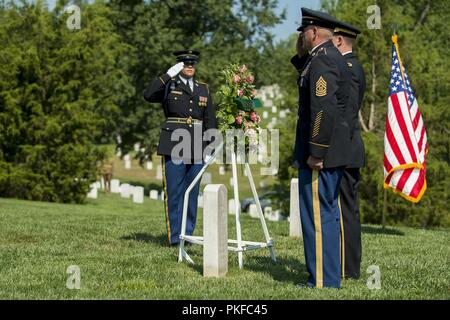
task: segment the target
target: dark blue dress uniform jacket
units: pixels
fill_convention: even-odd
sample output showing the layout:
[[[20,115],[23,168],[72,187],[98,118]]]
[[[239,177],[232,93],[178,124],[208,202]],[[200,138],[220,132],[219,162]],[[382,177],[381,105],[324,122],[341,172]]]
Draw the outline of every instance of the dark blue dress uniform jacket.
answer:
[[[351,88],[350,88],[352,76],[346,61],[330,40],[315,48],[311,55],[300,58],[296,55],[291,59],[291,63],[295,66],[300,75],[298,80],[299,90],[299,105],[294,156],[294,164],[300,168],[308,168],[307,161],[309,156],[324,159],[324,169],[350,165],[352,156],[350,118],[350,113],[347,106]]]
[[[346,167],[351,168],[362,168],[365,164],[365,151],[363,141],[361,135],[361,129],[359,121],[359,113],[363,100],[366,87],[364,70],[354,54],[350,53],[344,56],[351,71],[352,75],[352,92],[349,98],[349,106],[351,110],[351,116],[350,123],[352,135],[351,134],[353,152],[352,155],[352,162]]]
[[[215,110],[207,84],[194,81],[194,91],[192,92],[189,86],[184,84],[178,76],[173,78],[166,74],[158,78],[154,79],[150,86],[144,92],[144,97],[146,101],[153,103],[162,103],[166,120],[161,126],[160,139],[158,147],[158,155],[171,156],[173,147],[180,143],[177,141],[171,141],[172,133],[178,129],[185,129],[189,131],[191,135],[191,159],[194,159],[194,143],[201,143],[203,150],[209,144],[198,140],[194,142],[194,128],[199,125],[186,123],[173,123],[173,121],[167,121],[168,117],[198,120],[203,121],[202,127],[202,140],[205,130],[218,128],[215,115]]]

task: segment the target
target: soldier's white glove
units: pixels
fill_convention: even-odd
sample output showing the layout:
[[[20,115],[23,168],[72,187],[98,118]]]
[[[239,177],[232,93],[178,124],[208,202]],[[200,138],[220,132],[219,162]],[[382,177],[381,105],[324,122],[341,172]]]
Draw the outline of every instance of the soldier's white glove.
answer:
[[[212,156],[210,155],[206,155],[204,160],[206,164],[207,163],[212,159]]]
[[[167,71],[167,74],[172,78],[176,76],[181,72],[184,67],[184,62],[180,62],[178,63],[172,67]]]

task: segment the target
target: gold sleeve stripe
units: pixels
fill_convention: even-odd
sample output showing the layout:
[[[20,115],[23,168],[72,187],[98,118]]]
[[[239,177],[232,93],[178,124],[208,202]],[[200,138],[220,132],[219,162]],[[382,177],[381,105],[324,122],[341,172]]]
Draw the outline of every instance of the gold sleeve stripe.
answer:
[[[326,145],[315,143],[311,141],[310,140],[310,144],[321,147],[328,148],[329,148],[329,145]]]
[[[160,76],[159,78],[164,85],[166,84],[162,78]]]
[[[323,110],[322,110],[317,114],[313,130],[312,137],[313,138],[317,137],[319,135],[321,122],[323,113]]]

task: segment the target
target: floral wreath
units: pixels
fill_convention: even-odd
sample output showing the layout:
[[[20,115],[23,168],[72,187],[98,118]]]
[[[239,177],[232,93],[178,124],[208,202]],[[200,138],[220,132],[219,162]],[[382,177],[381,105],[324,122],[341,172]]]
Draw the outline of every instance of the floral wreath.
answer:
[[[258,94],[254,84],[255,78],[246,65],[231,64],[222,71],[222,79],[224,84],[220,88],[218,94],[221,101],[217,114],[217,118],[219,123],[219,129],[223,132],[232,129],[243,129],[245,136],[249,138],[246,141],[252,149],[258,146],[258,134],[260,130],[261,117],[257,113],[255,109],[262,107],[262,102],[254,97]]]

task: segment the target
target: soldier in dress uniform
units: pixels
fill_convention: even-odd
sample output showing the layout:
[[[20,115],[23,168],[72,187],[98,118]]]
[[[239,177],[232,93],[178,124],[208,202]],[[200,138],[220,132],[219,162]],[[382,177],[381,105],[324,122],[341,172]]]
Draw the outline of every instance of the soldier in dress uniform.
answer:
[[[365,153],[359,121],[359,112],[362,106],[365,90],[365,77],[364,70],[353,52],[353,46],[358,34],[362,33],[358,29],[351,25],[340,21],[335,25],[333,42],[338,49],[343,55],[352,74],[352,92],[350,96],[348,105],[351,111],[349,123],[351,130],[352,161],[345,170],[341,183],[340,192],[341,222],[341,235],[342,277],[357,279],[360,277],[360,269],[362,252],[361,237],[361,227],[359,207],[359,195],[358,190],[360,182],[360,168],[364,167],[365,163]]]
[[[204,134],[207,130],[217,128],[215,112],[208,85],[195,80],[194,78],[200,53],[194,50],[186,50],[172,53],[177,57],[177,63],[164,74],[154,79],[144,93],[145,100],[152,103],[161,103],[164,110],[165,120],[161,127],[158,154],[162,156],[164,182],[166,222],[169,242],[172,246],[179,244],[181,231],[184,196],[188,187],[203,167],[203,151],[207,144],[204,140]],[[192,235],[195,229],[197,214],[197,205],[200,183],[190,192],[186,230],[186,235]]]
[[[308,286],[317,288],[330,287],[339,288],[341,284],[340,241],[340,212],[338,204],[339,188],[344,169],[351,161],[351,142],[347,111],[348,98],[350,93],[351,74],[344,58],[332,43],[333,30],[336,19],[324,13],[302,7],[302,24],[297,31],[301,31],[297,48],[297,54],[291,61],[298,71],[299,105],[294,160],[299,169],[300,212],[301,216],[306,266],[309,274]]]

